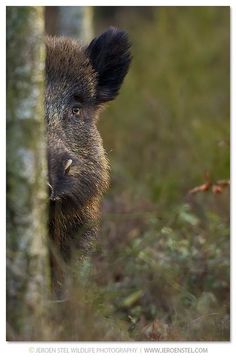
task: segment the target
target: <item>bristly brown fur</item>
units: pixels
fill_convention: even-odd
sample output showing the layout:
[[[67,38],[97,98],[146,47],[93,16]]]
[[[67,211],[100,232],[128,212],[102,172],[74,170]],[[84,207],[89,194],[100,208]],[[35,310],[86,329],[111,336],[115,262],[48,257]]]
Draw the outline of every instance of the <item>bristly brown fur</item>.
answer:
[[[46,94],[45,101],[47,128],[49,181],[50,189],[49,229],[54,251],[51,256],[53,283],[54,291],[63,281],[58,265],[56,253],[60,254],[64,261],[69,261],[74,248],[88,250],[91,243],[96,237],[97,227],[102,196],[109,184],[109,165],[96,124],[101,106],[106,102],[112,100],[117,95],[122,82],[128,70],[131,58],[129,51],[130,45],[125,32],[110,28],[99,37],[94,39],[88,47],[83,47],[76,41],[63,37],[57,38],[47,37],[46,42]],[[65,170],[65,164],[71,165]]]

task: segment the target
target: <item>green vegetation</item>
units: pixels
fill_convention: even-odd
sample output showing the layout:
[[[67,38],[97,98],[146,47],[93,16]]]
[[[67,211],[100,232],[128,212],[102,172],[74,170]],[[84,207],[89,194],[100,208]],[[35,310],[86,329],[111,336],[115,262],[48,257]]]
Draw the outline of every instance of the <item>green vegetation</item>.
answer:
[[[128,30],[133,44],[133,63],[118,100],[107,109],[100,126],[105,145],[112,164],[112,188],[106,199],[104,208],[102,241],[106,246],[103,250],[104,259],[98,267],[101,271],[104,288],[112,294],[116,312],[120,317],[128,322],[131,338],[152,340],[229,340],[229,193],[227,189],[220,194],[200,193],[189,196],[187,191],[205,182],[203,174],[207,171],[213,180],[229,179],[229,132],[229,8],[153,8],[146,20],[142,15],[142,10],[120,9],[119,26]]]

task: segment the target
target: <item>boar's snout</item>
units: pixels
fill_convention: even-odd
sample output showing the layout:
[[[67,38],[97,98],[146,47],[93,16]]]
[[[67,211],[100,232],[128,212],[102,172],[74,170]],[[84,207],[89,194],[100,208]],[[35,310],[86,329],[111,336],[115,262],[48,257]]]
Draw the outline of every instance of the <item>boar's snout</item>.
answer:
[[[74,180],[72,180],[79,172],[78,160],[77,160],[72,156],[68,153],[64,154],[52,153],[48,152],[48,174],[49,172],[48,180],[49,194],[50,200],[55,201],[59,200],[64,197],[70,193],[70,189],[72,188]]]

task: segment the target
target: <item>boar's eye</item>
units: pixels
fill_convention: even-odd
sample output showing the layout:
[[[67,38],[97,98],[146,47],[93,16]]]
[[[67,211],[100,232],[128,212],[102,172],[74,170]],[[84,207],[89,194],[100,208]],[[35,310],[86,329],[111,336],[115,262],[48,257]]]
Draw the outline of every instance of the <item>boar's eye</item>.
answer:
[[[72,114],[76,116],[79,116],[80,114],[80,107],[76,106],[72,107]]]

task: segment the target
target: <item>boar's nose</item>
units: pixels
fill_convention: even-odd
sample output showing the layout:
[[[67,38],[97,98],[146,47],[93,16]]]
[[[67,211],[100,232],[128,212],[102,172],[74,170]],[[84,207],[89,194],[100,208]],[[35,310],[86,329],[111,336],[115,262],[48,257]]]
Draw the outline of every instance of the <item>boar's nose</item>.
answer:
[[[50,200],[53,201],[59,201],[60,199],[60,197],[55,194],[54,191],[52,191],[50,196]]]
[[[48,185],[49,189],[48,189],[50,197],[50,200],[54,201],[62,199],[61,198],[61,194],[63,194],[63,185],[65,185],[66,179],[65,181],[64,177],[70,176],[70,170],[72,165],[74,165],[75,161],[68,157],[67,158],[58,156],[60,157],[55,157],[49,158],[49,180]]]

